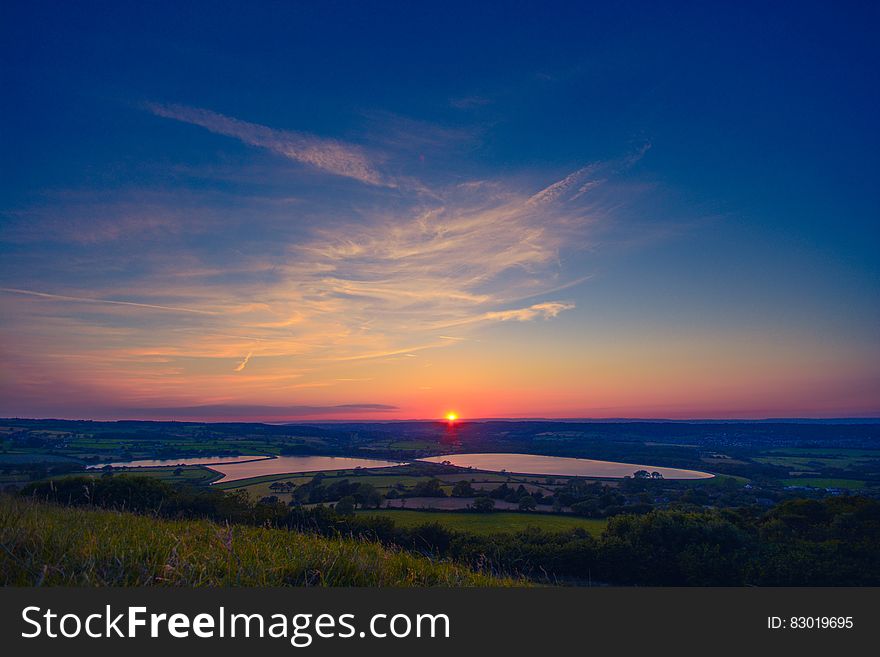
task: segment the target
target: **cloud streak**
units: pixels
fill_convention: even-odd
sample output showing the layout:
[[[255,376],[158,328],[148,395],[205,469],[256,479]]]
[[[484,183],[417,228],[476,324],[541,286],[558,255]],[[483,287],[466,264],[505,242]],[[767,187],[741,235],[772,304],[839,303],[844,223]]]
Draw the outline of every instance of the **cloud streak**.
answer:
[[[100,230],[68,250],[75,258],[31,260],[31,280],[44,280],[33,264],[56,268],[55,282],[79,285],[71,295],[30,289],[31,283],[4,286],[5,326],[0,327],[17,364],[10,384],[19,396],[39,399],[47,385],[83,390],[94,399],[116,399],[113,417],[220,418],[274,418],[392,412],[396,406],[339,404],[366,390],[384,391],[390,377],[407,377],[409,392],[443,389],[433,373],[446,369],[439,359],[429,372],[426,352],[440,349],[461,353],[493,349],[492,325],[550,321],[575,307],[565,291],[589,278],[569,265],[598,244],[597,232],[610,214],[602,196],[622,163],[597,163],[552,180],[527,173],[514,177],[453,178],[439,183],[436,168],[430,185],[400,184],[380,171],[367,150],[344,143],[249,123],[198,108],[153,104],[153,114],[198,126],[275,153],[326,173],[357,180],[374,187],[366,203],[356,190],[279,205],[236,191],[220,197],[190,190],[183,197],[148,196],[149,208],[101,198],[103,213],[90,212],[88,198],[76,203],[74,232],[100,214]],[[430,131],[395,119],[389,152],[398,154],[409,145],[417,152],[449,154],[443,143],[461,144],[467,138],[445,129]],[[53,207],[21,219],[30,240],[51,232],[52,249],[60,249],[57,233],[40,225],[47,216],[62,227],[72,216]],[[289,167],[285,166],[278,191],[289,197]],[[191,230],[189,215],[199,209],[197,230]],[[425,132],[428,137],[412,142],[410,132]]]
[[[284,157],[310,166],[328,173],[357,180],[370,185],[381,186],[394,186],[393,182],[384,179],[372,162],[363,148],[334,139],[321,138],[305,133],[288,130],[280,130],[226,116],[209,110],[174,104],[147,103],[146,107],[155,115],[202,127],[214,133],[235,138],[249,145],[269,150]]]
[[[324,300],[331,307],[345,307],[351,316],[375,319],[373,330],[395,331],[394,326],[405,327],[410,332],[499,321],[528,321],[539,318],[552,318],[574,306],[567,302],[539,297],[584,282],[586,276],[560,281],[563,255],[592,247],[594,231],[590,230],[598,215],[582,187],[590,182],[597,167],[585,167],[529,195],[499,184],[466,184],[443,191],[437,205],[415,208],[410,217],[380,216],[370,220],[317,230],[313,239],[291,249],[296,264],[288,270],[304,297]],[[516,300],[537,297],[536,303],[526,307],[509,308]]]
[[[89,316],[42,317],[46,332],[68,330],[67,344],[110,369],[130,370],[134,358],[160,358],[180,376],[165,374],[166,385],[189,380],[222,381],[223,372],[252,387],[261,381],[276,388],[314,383],[309,371],[326,380],[320,372],[334,364],[389,360],[430,349],[450,348],[491,323],[552,319],[575,305],[556,296],[560,291],[584,281],[585,277],[561,278],[565,255],[593,246],[591,226],[596,217],[587,195],[570,198],[591,177],[586,167],[533,193],[501,181],[470,183],[437,190],[438,201],[427,206],[420,200],[396,212],[366,210],[351,221],[329,221],[311,229],[307,237],[289,245],[275,256],[259,255],[232,268],[186,261],[177,270],[174,257],[161,259],[150,276],[102,293],[116,298],[64,295],[9,288],[4,291],[56,301],[185,313],[194,319],[173,326],[89,310]],[[118,300],[148,288],[155,297],[198,299],[186,307]],[[262,361],[258,375],[248,365],[256,356]],[[359,377],[330,374],[329,379]],[[442,330],[456,328],[452,336]]]
[[[574,309],[576,304],[559,302],[543,302],[528,307],[498,311],[490,311],[465,319],[445,324],[439,324],[436,328],[447,328],[482,322],[501,322],[512,321],[527,322],[538,318],[549,319],[557,317],[561,312]]]
[[[186,406],[152,407],[149,406],[113,409],[113,414],[122,417],[126,416],[162,419],[227,419],[274,420],[322,415],[332,415],[356,413],[385,413],[397,410],[398,406],[376,403],[363,403],[359,404],[315,405],[291,405],[283,406],[236,404],[217,404]]]
[[[234,372],[239,372],[243,371],[249,362],[252,356],[252,352],[248,352],[248,353],[244,358],[235,368]]]
[[[62,295],[22,289],[10,288],[0,288],[0,292],[36,297],[48,300],[94,304],[105,304],[171,312],[175,312],[206,315],[216,315],[217,313],[209,310],[153,304],[125,301],[94,298]]]

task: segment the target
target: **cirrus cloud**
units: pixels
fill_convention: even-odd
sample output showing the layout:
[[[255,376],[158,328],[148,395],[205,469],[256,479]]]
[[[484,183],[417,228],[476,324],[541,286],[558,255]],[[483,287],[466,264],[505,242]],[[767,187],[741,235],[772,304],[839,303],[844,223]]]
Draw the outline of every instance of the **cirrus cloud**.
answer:
[[[379,379],[382,366],[425,369],[424,352],[491,340],[491,325],[553,320],[576,306],[560,294],[590,278],[567,264],[598,244],[597,233],[621,198],[603,200],[603,190],[633,159],[587,165],[557,179],[526,172],[518,177],[484,177],[429,183],[389,175],[371,149],[295,131],[274,129],[194,107],[150,104],[153,114],[198,126],[319,170],[381,188],[369,194],[369,204],[328,194],[314,205],[269,202],[259,194],[237,193],[232,208],[227,197],[205,196],[197,230],[181,230],[200,191],[187,190],[188,206],[152,195],[148,214],[125,203],[105,205],[97,236],[73,242],[79,259],[62,260],[72,275],[45,278],[54,285],[10,285],[2,291],[7,318],[3,334],[17,358],[8,394],[37,398],[47,384],[73,390],[85,378],[106,387],[99,393],[120,400],[117,410],[167,417],[273,417],[382,411],[386,408],[324,403],[369,398],[372,392],[358,386]],[[44,239],[61,253],[67,236],[42,224],[42,217],[68,216],[51,208],[27,217],[28,239]],[[461,143],[465,136],[439,128],[413,146],[439,152],[445,140]],[[388,149],[398,153],[410,141],[399,136],[415,129],[394,119],[399,129]],[[78,227],[94,215],[77,205]],[[163,224],[143,217],[167,217]],[[285,199],[291,191],[279,184]]]
[[[321,138],[302,132],[276,129],[226,116],[210,110],[175,104],[147,103],[146,107],[155,115],[199,126],[217,134],[235,138],[249,145],[267,149],[289,159],[294,160],[335,175],[351,178],[367,184],[381,186],[395,186],[392,182],[384,179],[376,169],[363,148],[334,139]]]

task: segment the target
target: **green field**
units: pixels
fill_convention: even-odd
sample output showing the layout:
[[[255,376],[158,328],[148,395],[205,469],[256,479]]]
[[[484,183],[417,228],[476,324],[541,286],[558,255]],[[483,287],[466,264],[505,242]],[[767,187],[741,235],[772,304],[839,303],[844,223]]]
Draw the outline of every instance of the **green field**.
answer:
[[[283,530],[238,525],[223,526],[207,521],[172,521],[126,513],[55,506],[0,494],[0,585],[34,586],[45,585],[80,586],[395,586],[504,586],[519,582],[476,573],[466,568],[445,562],[436,562],[401,551],[387,549],[376,543],[349,539],[330,539]]]
[[[252,495],[270,494],[268,486],[275,482],[291,482],[298,486],[302,485],[310,481],[319,474],[323,476],[325,482],[329,483],[335,480],[345,479],[362,481],[371,484],[379,489],[387,489],[399,483],[406,485],[412,485],[420,481],[427,481],[431,477],[424,475],[407,474],[406,465],[392,468],[347,470],[336,470],[319,472],[276,474],[217,483],[215,487],[221,490],[245,489]],[[402,474],[387,474],[390,472],[397,472]]]
[[[866,488],[866,482],[861,480],[828,478],[801,477],[780,480],[785,486],[805,486],[819,488],[843,488],[853,490],[858,490]]]
[[[389,447],[395,449],[418,450],[434,449],[437,445],[437,441],[415,440],[402,440],[390,443]]]
[[[275,474],[236,480],[225,482],[219,482],[213,486],[219,490],[231,490],[261,486],[267,486],[272,483],[280,481],[285,482],[290,481],[298,486],[312,479],[315,473],[311,473],[307,475],[292,473],[286,474]]]
[[[80,425],[53,420],[27,422],[28,433],[33,437],[51,442],[39,448],[14,448],[5,438],[21,428],[15,425],[0,425],[0,445],[11,455],[18,454],[31,455],[50,451],[74,459],[82,459],[89,462],[109,460],[151,458],[165,454],[196,456],[211,456],[219,454],[261,454],[278,455],[283,448],[293,445],[309,445],[316,448],[327,444],[321,437],[305,435],[284,436],[260,426],[238,427],[234,430],[213,430],[210,426],[179,423],[174,425],[158,423],[154,425],[141,423],[88,423]],[[62,426],[64,430],[51,429]]]
[[[783,450],[773,450],[753,459],[759,463],[786,467],[792,469],[808,470],[812,468],[826,468],[849,469],[867,466],[880,460],[880,451],[871,450],[823,449],[799,449],[794,448]]]
[[[308,482],[312,477],[298,477],[294,475],[285,475],[274,478],[270,481],[262,481],[250,484],[251,480],[243,480],[232,482],[228,486],[218,485],[217,487],[223,490],[245,490],[251,498],[257,500],[267,496],[276,495],[283,501],[289,499],[290,495],[284,493],[280,494],[270,488],[271,484],[276,481],[291,482],[298,487]],[[401,483],[407,486],[411,486],[422,480],[427,481],[428,477],[421,478],[411,477],[385,478],[363,477],[340,477],[352,481],[369,483],[376,487],[380,494],[384,494],[396,483]],[[443,487],[449,493],[451,486]],[[326,478],[326,482],[331,482],[332,478]]]
[[[112,476],[127,475],[132,475],[158,478],[169,483],[175,484],[206,485],[219,478],[220,474],[212,470],[199,466],[161,466],[157,467],[129,468],[113,468]],[[101,470],[87,470],[79,472],[64,474],[52,478],[77,477],[100,477],[106,474]]]
[[[418,474],[417,466],[404,465],[391,468],[325,471],[321,473],[289,474],[276,474],[215,484],[216,488],[222,490],[245,490],[252,499],[260,499],[267,496],[276,495],[284,501],[290,496],[271,491],[270,485],[275,482],[291,482],[298,487],[308,482],[318,474],[322,474],[326,483],[330,483],[335,480],[345,479],[372,484],[382,495],[399,485],[411,487],[418,483],[423,483],[433,478],[439,479],[443,483],[441,487],[447,494],[451,493],[454,483],[461,480],[472,481],[477,488],[484,484],[492,489],[505,482],[514,486],[524,483],[531,491],[531,485],[548,492],[553,489],[543,484],[548,478],[544,476],[525,476],[476,472],[462,472],[436,475]],[[564,480],[557,477],[556,481]]]
[[[880,450],[860,449],[834,448],[801,448],[794,447],[790,448],[779,448],[767,450],[765,454],[783,454],[795,456],[811,456],[844,458],[861,457],[880,459]]]
[[[484,513],[462,512],[444,512],[401,510],[361,510],[359,514],[391,518],[398,526],[407,528],[433,522],[437,522],[451,529],[470,532],[483,535],[502,532],[515,532],[534,526],[546,531],[565,531],[581,527],[596,537],[601,534],[606,525],[606,520],[583,518],[570,515],[563,515],[536,513],[498,512]]]

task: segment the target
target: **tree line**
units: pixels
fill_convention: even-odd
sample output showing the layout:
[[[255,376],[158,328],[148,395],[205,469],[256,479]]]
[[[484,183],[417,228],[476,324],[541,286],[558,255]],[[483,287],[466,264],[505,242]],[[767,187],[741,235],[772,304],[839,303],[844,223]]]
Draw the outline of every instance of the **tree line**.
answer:
[[[222,522],[266,525],[331,536],[346,535],[380,542],[441,559],[456,561],[487,572],[522,575],[544,581],[581,584],[733,586],[749,585],[792,586],[851,586],[880,585],[880,502],[866,497],[835,497],[819,500],[789,499],[768,510],[752,507],[694,511],[654,510],[640,515],[620,514],[610,518],[604,534],[595,538],[582,529],[551,533],[533,528],[519,532],[480,535],[451,530],[433,521],[411,529],[397,526],[391,518],[341,513],[325,505],[309,508],[278,503],[253,503],[244,492],[231,493],[171,485],[153,478],[124,475],[104,478],[75,477],[30,484],[20,494],[69,505],[89,505],[174,518],[206,518]]]

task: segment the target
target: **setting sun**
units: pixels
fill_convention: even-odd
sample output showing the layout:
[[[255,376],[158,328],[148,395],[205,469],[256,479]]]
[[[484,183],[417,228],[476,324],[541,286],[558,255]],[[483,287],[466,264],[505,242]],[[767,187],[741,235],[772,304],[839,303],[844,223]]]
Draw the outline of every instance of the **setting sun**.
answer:
[[[449,422],[454,422],[458,420],[458,414],[454,412],[449,412],[445,415],[445,419]]]

